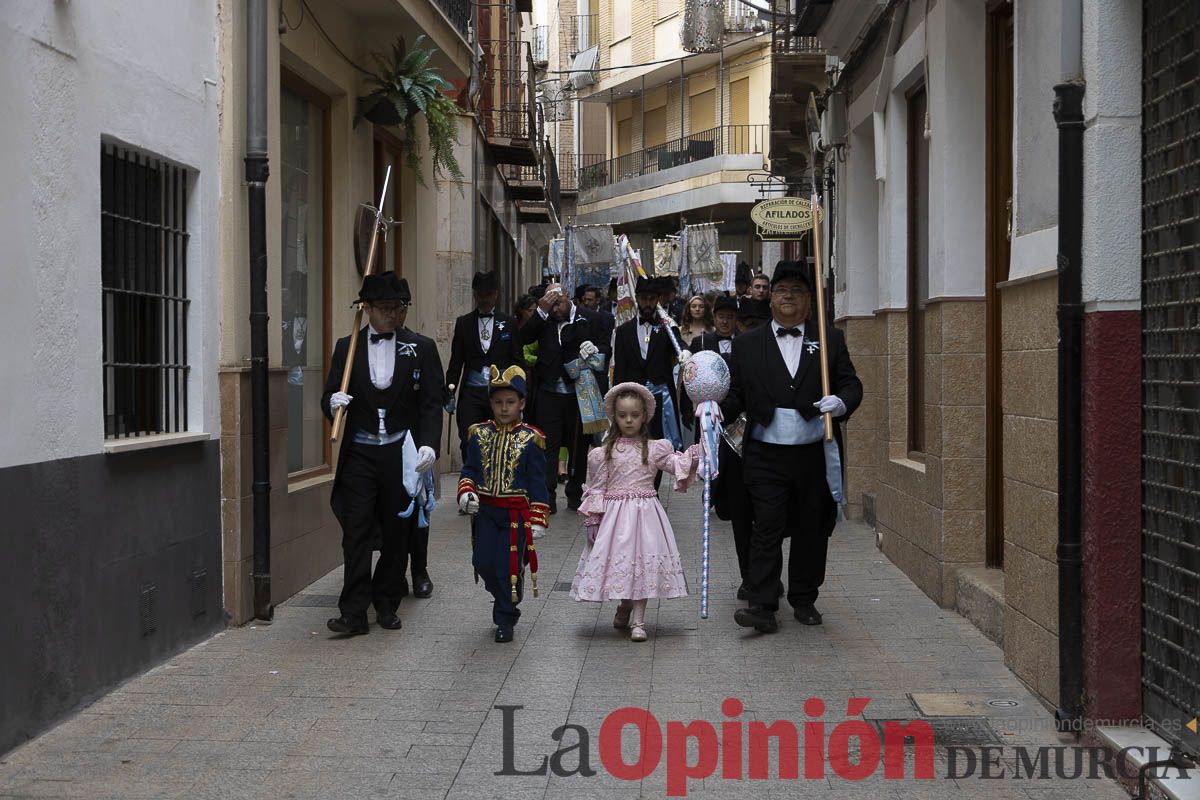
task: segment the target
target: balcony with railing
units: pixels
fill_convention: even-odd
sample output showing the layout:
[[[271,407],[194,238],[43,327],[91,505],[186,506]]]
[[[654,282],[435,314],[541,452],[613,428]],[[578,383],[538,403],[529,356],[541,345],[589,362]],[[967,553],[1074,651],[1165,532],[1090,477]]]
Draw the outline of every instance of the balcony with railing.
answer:
[[[479,121],[493,156],[499,164],[538,165],[541,136],[541,128],[535,95],[533,55],[529,42],[509,40],[481,40],[480,45],[483,52],[480,89],[477,109]]]
[[[793,0],[773,0],[771,5],[774,12],[771,25],[772,33],[772,53],[779,55],[806,56],[824,56],[825,48],[816,36],[797,36],[793,34],[797,21]]]
[[[444,13],[454,27],[463,35],[464,39],[468,38],[470,25],[472,17],[472,4],[470,0],[433,0],[434,4]]]
[[[599,43],[599,15],[593,14],[585,15],[564,16],[561,29],[564,40],[561,44],[571,58]]]
[[[581,192],[660,172],[675,167],[725,155],[765,154],[768,143],[768,126],[763,124],[722,126],[699,132],[659,145],[609,159],[599,156],[580,155],[578,188]]]

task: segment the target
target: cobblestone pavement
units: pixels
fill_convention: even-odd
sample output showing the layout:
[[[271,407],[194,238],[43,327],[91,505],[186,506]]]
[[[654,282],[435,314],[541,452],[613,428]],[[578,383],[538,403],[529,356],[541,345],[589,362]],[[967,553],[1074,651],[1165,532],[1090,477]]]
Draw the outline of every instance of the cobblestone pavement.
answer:
[[[1024,800],[1125,798],[1119,786],[1105,779],[1015,779],[1020,747],[1071,745],[1054,733],[1052,717],[1003,664],[1002,652],[953,611],[938,608],[876,549],[872,532],[859,524],[842,524],[832,540],[827,582],[818,603],[826,622],[816,629],[796,624],[784,604],[779,633],[765,637],[734,626],[736,568],[729,526],[714,519],[710,619],[699,619],[700,491],[665,498],[689,572],[693,596],[648,607],[650,642],[635,645],[610,625],[615,604],[576,604],[567,595],[584,537],[575,517],[561,512],[539,545],[541,598],[526,597],[514,644],[493,644],[489,595],[471,581],[466,520],[445,499],[435,514],[431,560],[435,597],[402,603],[403,631],[372,628],[370,635],[338,641],[325,628],[342,581],[337,569],[279,608],[274,623],[228,630],[135,679],[0,761],[0,797],[202,798],[622,798],[667,796],[668,721],[707,720],[722,731],[722,701],[731,696],[745,704],[738,728],[748,743],[749,720],[791,720],[803,734],[806,698],[825,700],[825,737],[830,740],[850,697],[871,698],[864,716],[871,720],[951,714],[950,745],[973,734],[1004,748],[996,753],[1004,779],[981,780],[979,763],[970,777],[948,778],[947,750],[937,749],[934,780],[913,780],[911,755],[906,780],[885,780],[882,766],[864,780],[845,780],[826,763],[824,777],[807,778],[801,753],[799,780],[780,780],[776,749],[770,747],[770,780],[722,780],[720,758],[714,776],[686,782],[688,797],[1017,798]],[[606,771],[599,753],[601,720],[624,705],[649,709],[665,732],[663,763],[641,781],[620,780]],[[513,767],[530,771],[557,748],[551,732],[568,722],[588,731],[591,777],[546,775],[502,776],[504,715],[496,705],[524,706],[513,713]],[[636,762],[636,736],[627,728],[623,758]],[[579,764],[578,749],[562,757],[565,772]],[[561,746],[575,745],[578,732],[567,731]],[[686,763],[696,763],[700,754],[692,741]],[[960,753],[955,775],[963,775],[967,756]],[[1065,750],[1065,767],[1073,769],[1074,751]]]

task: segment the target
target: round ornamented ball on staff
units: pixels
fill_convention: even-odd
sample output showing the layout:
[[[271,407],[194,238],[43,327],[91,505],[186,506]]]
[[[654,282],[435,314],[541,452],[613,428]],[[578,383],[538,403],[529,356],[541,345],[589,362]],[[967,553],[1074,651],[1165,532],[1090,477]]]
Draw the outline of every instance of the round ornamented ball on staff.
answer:
[[[712,351],[702,351],[693,355],[683,367],[681,375],[685,389],[693,402],[697,405],[706,402],[721,402],[729,392],[730,376],[728,366],[720,354]]]

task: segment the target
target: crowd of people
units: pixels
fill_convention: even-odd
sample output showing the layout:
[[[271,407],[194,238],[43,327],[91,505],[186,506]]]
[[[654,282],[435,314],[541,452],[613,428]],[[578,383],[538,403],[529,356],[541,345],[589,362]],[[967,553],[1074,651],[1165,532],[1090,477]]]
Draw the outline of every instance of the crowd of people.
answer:
[[[348,391],[339,391],[338,378],[352,348],[349,337],[338,342],[323,404],[328,415],[347,414],[332,503],[343,529],[346,576],[338,617],[329,621],[330,630],[350,636],[368,632],[367,607],[373,604],[380,627],[399,628],[398,601],[407,593],[406,564],[412,563],[415,595],[426,598],[433,592],[424,557],[428,539],[427,516],[411,512],[429,503],[417,490],[433,467],[444,412],[455,417],[463,466],[457,493],[459,512],[471,518],[472,565],[492,597],[496,642],[512,641],[527,572],[537,593],[537,539],[545,535],[559,509],[559,487],[567,510],[583,515],[587,534],[571,593],[579,601],[620,600],[613,624],[638,642],[648,639],[644,615],[647,600],[686,597],[687,587],[673,532],[657,496],[663,473],[679,491],[695,480],[698,460],[691,402],[679,388],[679,371],[697,351],[717,352],[729,366],[732,386],[721,408],[727,422],[740,419],[744,441],[722,442],[712,500],[717,516],[731,523],[741,581],[736,624],[763,632],[776,631],[779,598],[785,594],[799,623],[822,624],[815,603],[824,578],[826,547],[838,513],[829,485],[821,415],[832,414],[837,431],[861,401],[862,390],[840,332],[829,326],[823,338],[832,386],[825,394],[817,362],[822,341],[811,313],[813,291],[805,263],[780,261],[770,277],[739,269],[736,292],[682,297],[672,276],[640,278],[634,288],[637,317],[617,325],[617,286],[579,286],[573,294],[549,279],[517,299],[511,317],[497,310],[501,288],[494,273],[478,273],[472,284],[475,308],[457,319],[445,374],[432,341],[404,327],[401,315],[412,301],[403,280],[390,273],[366,278],[360,300],[369,321],[359,334]],[[781,540],[792,538],[785,585]],[[370,569],[372,547],[383,553],[373,575]]]

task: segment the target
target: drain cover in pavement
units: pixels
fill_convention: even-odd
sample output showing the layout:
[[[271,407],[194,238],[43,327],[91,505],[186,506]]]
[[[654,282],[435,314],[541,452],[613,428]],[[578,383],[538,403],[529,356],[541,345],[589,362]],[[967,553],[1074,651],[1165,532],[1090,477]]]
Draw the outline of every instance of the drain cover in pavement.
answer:
[[[561,591],[570,592],[572,585],[572,581],[559,581],[554,583],[553,587],[553,591]]]
[[[928,723],[933,730],[935,739],[935,747],[950,747],[977,746],[993,744],[999,744],[999,739],[987,720],[978,718],[961,718],[939,717],[922,720]],[[871,720],[883,736],[885,723],[890,721],[905,724],[912,720]]]
[[[313,594],[302,593],[294,596],[283,605],[305,607],[338,607],[339,595]]]

